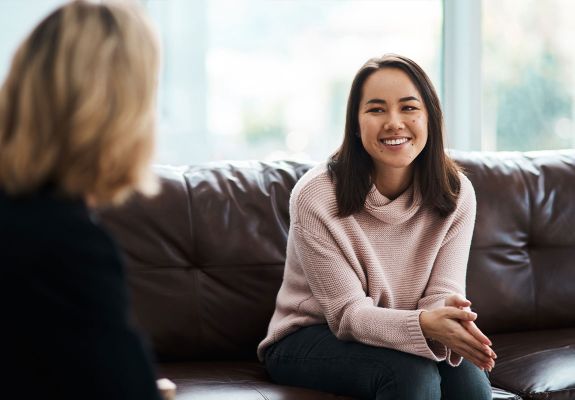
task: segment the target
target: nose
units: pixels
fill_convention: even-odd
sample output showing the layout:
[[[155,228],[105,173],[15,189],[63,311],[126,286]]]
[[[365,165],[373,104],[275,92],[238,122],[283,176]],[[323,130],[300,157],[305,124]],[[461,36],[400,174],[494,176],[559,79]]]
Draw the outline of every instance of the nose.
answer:
[[[405,126],[399,114],[395,112],[389,112],[387,118],[384,122],[384,129],[390,131],[395,131],[404,129]]]

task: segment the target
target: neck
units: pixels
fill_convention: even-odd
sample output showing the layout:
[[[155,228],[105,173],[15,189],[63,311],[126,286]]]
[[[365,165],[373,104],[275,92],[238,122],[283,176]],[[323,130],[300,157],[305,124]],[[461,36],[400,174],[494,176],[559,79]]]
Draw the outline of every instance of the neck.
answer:
[[[377,170],[374,179],[374,183],[378,191],[388,199],[393,200],[401,195],[412,183],[414,173],[413,168],[398,169],[390,168],[382,169]]]

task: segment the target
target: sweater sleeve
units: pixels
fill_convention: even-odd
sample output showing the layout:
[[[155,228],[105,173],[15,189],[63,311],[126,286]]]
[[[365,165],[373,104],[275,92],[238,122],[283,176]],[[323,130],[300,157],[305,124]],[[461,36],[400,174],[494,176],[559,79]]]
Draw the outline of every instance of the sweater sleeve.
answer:
[[[476,211],[476,202],[475,193],[471,183],[465,176],[461,175],[461,188],[456,210],[454,212],[453,221],[448,230],[435,260],[430,278],[424,294],[418,303],[418,309],[432,310],[443,306],[446,298],[454,292],[465,296],[465,283],[468,259],[475,221]],[[461,363],[462,358],[447,347],[447,362],[455,367]],[[443,346],[437,342],[433,342],[434,347]]]
[[[361,271],[357,271],[348,261],[340,248],[334,241],[311,232],[298,223],[294,223],[293,228],[294,242],[296,253],[313,295],[318,301],[331,331],[341,340],[353,340],[369,345],[394,349],[424,357],[437,361],[444,361],[445,351],[438,356],[432,351],[422,333],[419,322],[419,316],[422,310],[401,310],[377,307],[373,299],[367,296],[361,277]]]

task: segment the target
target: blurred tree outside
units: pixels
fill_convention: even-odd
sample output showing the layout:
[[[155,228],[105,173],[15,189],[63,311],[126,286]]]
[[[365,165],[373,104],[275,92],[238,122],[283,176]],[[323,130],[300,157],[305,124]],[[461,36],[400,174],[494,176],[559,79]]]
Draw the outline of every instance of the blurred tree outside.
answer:
[[[497,150],[520,151],[567,148],[575,146],[575,100],[575,56],[568,43],[575,33],[575,2],[560,0],[542,0],[538,1],[520,0],[484,0],[483,19],[484,43],[483,47],[484,93],[484,129],[488,141],[487,150]]]
[[[260,110],[259,112],[255,109],[245,107],[242,114],[241,134],[246,142],[251,145],[260,145],[266,142],[272,142],[275,144],[281,144],[285,139],[285,125],[281,114],[282,106],[277,106],[269,110]]]

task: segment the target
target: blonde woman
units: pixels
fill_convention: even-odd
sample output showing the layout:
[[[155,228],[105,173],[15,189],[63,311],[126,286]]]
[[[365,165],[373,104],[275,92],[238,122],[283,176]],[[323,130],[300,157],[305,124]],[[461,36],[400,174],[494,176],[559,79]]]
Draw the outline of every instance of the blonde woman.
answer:
[[[149,177],[148,167],[153,147],[155,98],[158,64],[158,43],[145,17],[137,7],[104,2],[73,1],[57,9],[36,27],[18,49],[0,93],[0,244],[2,251],[0,286],[3,327],[0,354],[9,374],[3,374],[2,394],[20,392],[19,398],[98,399],[158,399],[151,362],[140,339],[128,322],[127,298],[121,260],[113,240],[95,221],[90,211],[93,206],[118,203],[134,190],[151,192],[155,182]]]

